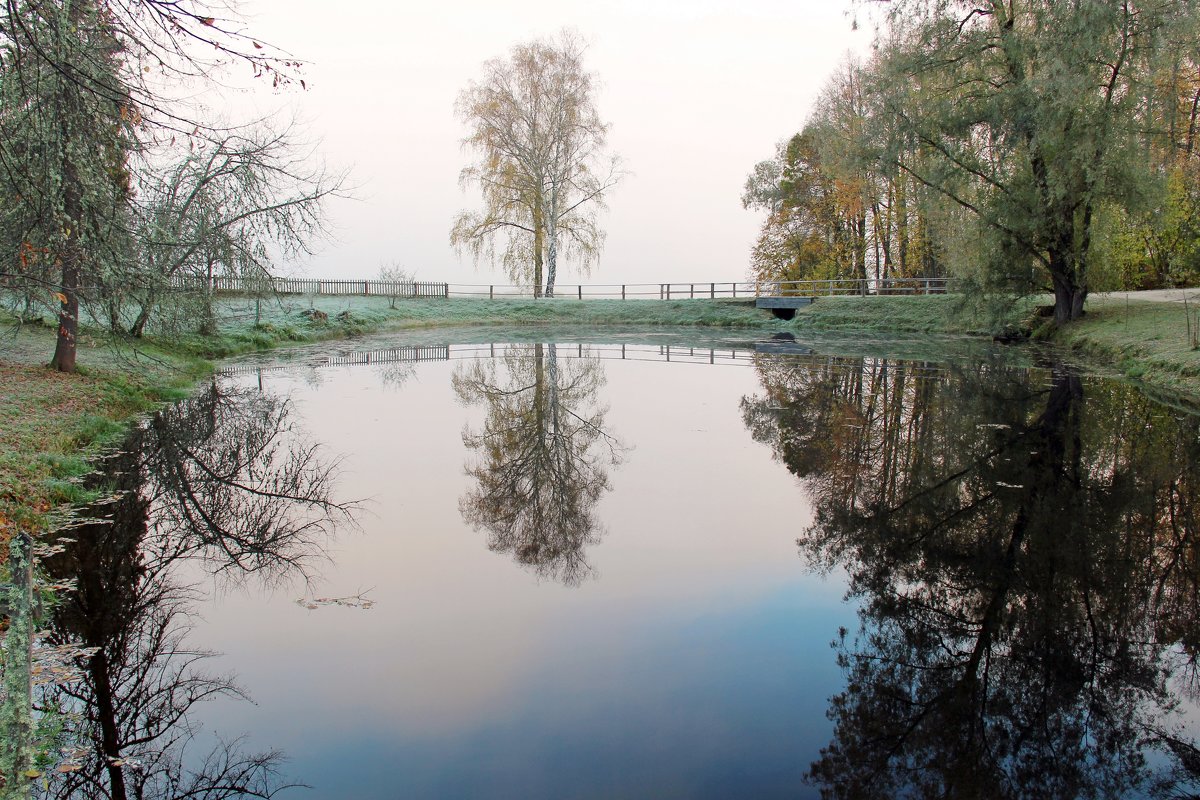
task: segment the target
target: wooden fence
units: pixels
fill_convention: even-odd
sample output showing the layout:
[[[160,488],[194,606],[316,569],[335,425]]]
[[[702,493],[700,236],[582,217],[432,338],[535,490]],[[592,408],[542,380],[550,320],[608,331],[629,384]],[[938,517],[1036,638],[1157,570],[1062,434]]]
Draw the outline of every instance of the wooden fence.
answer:
[[[209,289],[215,292],[242,293],[250,294],[263,293],[350,296],[373,296],[407,298],[444,298],[448,296],[448,284],[436,282],[398,282],[364,279],[318,279],[274,277],[269,280],[255,279],[245,279],[233,276],[215,276],[211,279],[197,276],[178,276],[171,282],[175,288],[193,290]]]
[[[555,288],[554,299],[647,299],[670,300],[693,299],[752,299],[757,297],[798,296],[941,294],[950,290],[951,278],[887,278],[883,279],[842,279],[807,281],[680,282],[625,284],[560,284]],[[393,282],[377,280],[274,278],[267,282],[220,276],[209,279],[187,276],[172,281],[177,288],[194,290],[207,289],[218,292],[298,294],[410,298],[434,298],[467,297],[497,299],[533,298],[535,294],[531,286],[492,284],[453,284],[433,282]]]
[[[555,287],[554,299],[648,299],[669,300],[692,299],[751,299],[763,296],[801,296],[935,294],[947,293],[952,281],[946,278],[886,278],[806,281],[728,282],[686,282],[623,284],[561,284]],[[447,296],[497,299],[534,297],[533,289],[528,286],[450,284]]]

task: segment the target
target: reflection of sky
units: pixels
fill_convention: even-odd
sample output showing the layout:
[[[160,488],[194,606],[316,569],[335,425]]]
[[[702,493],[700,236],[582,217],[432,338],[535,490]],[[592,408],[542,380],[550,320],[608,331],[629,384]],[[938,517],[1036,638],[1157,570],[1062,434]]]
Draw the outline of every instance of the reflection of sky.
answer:
[[[484,534],[462,524],[457,501],[467,488],[463,426],[478,427],[484,410],[459,406],[450,387],[451,364],[423,363],[402,390],[388,389],[368,367],[331,370],[317,387],[278,373],[267,378],[272,389],[292,392],[310,435],[344,457],[343,495],[373,499],[360,532],[343,535],[315,593],[337,597],[368,589],[376,608],[305,610],[290,602],[304,590],[288,587],[267,595],[232,591],[205,607],[193,642],[227,653],[219,668],[235,672],[259,705],[224,703],[206,710],[208,727],[232,734],[249,731],[252,748],[281,747],[292,759],[290,777],[314,785],[316,797],[387,797],[796,796],[808,765],[829,737],[825,701],[841,687],[829,642],[842,624],[852,628],[853,611],[841,605],[844,583],[808,573],[793,542],[810,518],[806,495],[766,448],[753,442],[741,421],[738,400],[759,390],[753,369],[605,361],[608,382],[598,401],[611,408],[605,427],[630,447],[597,511],[607,533],[587,552],[600,577],[573,589],[539,580],[505,555],[487,551]]]

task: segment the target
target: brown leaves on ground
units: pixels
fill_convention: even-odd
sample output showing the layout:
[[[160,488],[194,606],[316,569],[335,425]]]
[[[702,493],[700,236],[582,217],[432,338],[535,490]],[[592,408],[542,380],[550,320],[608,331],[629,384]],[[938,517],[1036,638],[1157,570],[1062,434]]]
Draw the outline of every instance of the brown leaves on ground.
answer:
[[[47,442],[56,436],[61,436],[72,420],[96,407],[97,380],[85,376],[65,374],[39,366],[0,362],[0,451],[37,452],[47,449]]]
[[[28,524],[29,520],[50,510],[50,503],[45,491],[45,481],[50,475],[50,466],[41,454],[70,455],[77,449],[73,437],[81,418],[88,414],[103,413],[103,390],[99,381],[93,377],[60,373],[39,365],[0,362],[0,547],[7,542],[18,524]]]

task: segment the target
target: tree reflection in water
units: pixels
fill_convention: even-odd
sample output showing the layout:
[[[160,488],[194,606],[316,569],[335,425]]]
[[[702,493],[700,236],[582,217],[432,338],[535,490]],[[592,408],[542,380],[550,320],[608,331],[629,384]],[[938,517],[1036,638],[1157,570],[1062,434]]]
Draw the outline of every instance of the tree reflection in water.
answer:
[[[743,400],[744,421],[810,489],[816,520],[798,541],[802,553],[822,568],[846,570],[862,624],[857,638],[844,631],[837,646],[847,688],[831,700],[833,739],[810,770],[826,797],[1121,797],[1133,792],[1169,797],[1194,796],[1200,753],[1174,710],[1180,693],[1196,699],[1200,624],[1200,549],[1198,539],[1200,419],[1174,414],[1130,388],[1110,383],[1087,385],[1065,368],[1025,371],[989,363],[948,371],[927,364],[833,359],[760,363],[765,395]]]
[[[464,430],[463,441],[478,456],[465,470],[477,483],[459,502],[463,519],[477,530],[487,530],[489,550],[512,553],[518,563],[531,567],[537,575],[575,586],[592,574],[585,547],[599,542],[602,529],[594,514],[595,504],[609,487],[607,469],[620,463],[625,447],[603,427],[607,408],[600,404],[597,396],[606,379],[599,359],[581,350],[578,357],[559,359],[556,344],[510,345],[498,359],[472,361],[458,368],[453,377],[453,387],[462,404],[485,403],[487,416],[480,431]]]
[[[335,502],[332,493],[336,467],[296,431],[287,401],[259,392],[223,388],[214,382],[204,393],[160,413],[133,434],[124,453],[111,458],[103,485],[113,498],[91,510],[100,521],[75,526],[46,565],[53,575],[76,580],[53,615],[53,639],[91,650],[79,665],[82,680],[49,690],[44,701],[75,717],[65,737],[74,750],[62,772],[56,772],[43,793],[48,797],[193,798],[270,797],[285,785],[278,773],[280,752],[246,753],[238,741],[219,741],[197,754],[197,728],[188,719],[196,703],[219,696],[243,696],[231,677],[208,674],[202,664],[212,654],[188,644],[189,612],[198,595],[178,575],[183,560],[200,560],[210,571],[238,581],[250,574],[273,580],[306,572],[339,526],[351,523],[353,505]]]

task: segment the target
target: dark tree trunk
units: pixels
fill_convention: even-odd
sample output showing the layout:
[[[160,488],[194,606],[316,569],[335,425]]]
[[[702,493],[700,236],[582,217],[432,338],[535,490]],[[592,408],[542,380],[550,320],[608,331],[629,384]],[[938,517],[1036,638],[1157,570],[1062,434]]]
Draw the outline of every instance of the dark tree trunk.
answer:
[[[1063,268],[1055,269],[1056,262],[1061,260],[1051,255],[1051,274],[1055,296],[1054,317],[1056,325],[1063,325],[1081,317],[1087,292],[1086,287],[1080,285],[1076,278],[1075,271]]]
[[[74,373],[76,369],[78,322],[79,307],[77,291],[79,276],[78,263],[64,264],[62,278],[60,310],[58,316],[58,330],[55,351],[49,366],[53,369],[66,373]]]
[[[142,305],[138,315],[130,329],[130,335],[137,338],[142,337],[154,303],[153,296],[151,293]]]
[[[66,373],[74,373],[76,368],[79,304],[78,294],[82,278],[82,257],[79,228],[82,223],[83,215],[81,189],[75,168],[68,158],[64,171],[65,178],[64,209],[69,226],[63,251],[60,255],[61,265],[60,307],[58,317],[58,327],[55,351],[49,366],[53,369]]]
[[[125,800],[128,796],[122,767],[120,763],[121,754],[120,735],[117,725],[117,712],[110,680],[107,658],[102,649],[89,660],[89,671],[93,685],[96,704],[95,712],[100,726],[101,746],[109,779],[110,797],[114,800]]]

